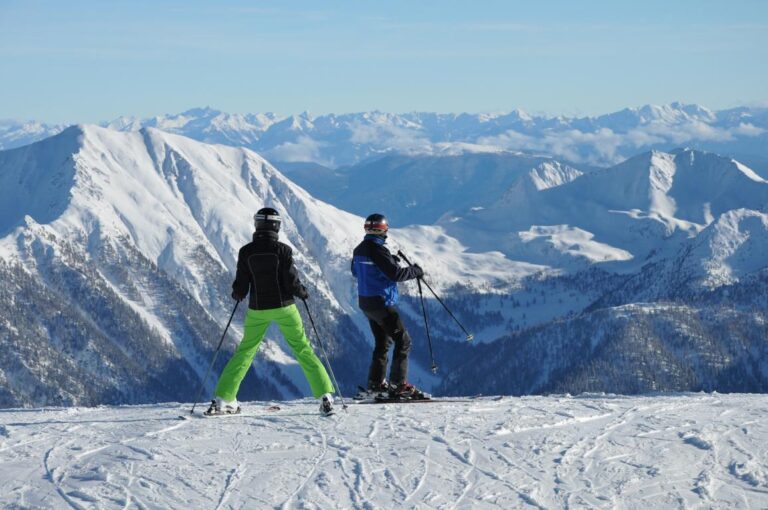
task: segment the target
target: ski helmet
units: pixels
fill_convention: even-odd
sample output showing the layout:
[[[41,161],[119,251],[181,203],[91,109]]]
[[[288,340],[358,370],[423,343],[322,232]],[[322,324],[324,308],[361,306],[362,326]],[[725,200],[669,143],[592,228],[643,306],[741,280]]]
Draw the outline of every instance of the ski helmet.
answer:
[[[385,216],[381,214],[375,213],[368,216],[365,221],[364,228],[366,233],[369,234],[382,236],[386,236],[388,229],[388,222]]]
[[[281,218],[278,212],[272,208],[267,207],[261,209],[254,215],[254,219],[256,231],[268,231],[279,232],[281,223]]]

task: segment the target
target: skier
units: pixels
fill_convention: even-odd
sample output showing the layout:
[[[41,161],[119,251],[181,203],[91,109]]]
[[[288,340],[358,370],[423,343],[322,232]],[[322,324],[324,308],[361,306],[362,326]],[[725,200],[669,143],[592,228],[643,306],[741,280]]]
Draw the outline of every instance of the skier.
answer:
[[[268,327],[272,322],[276,322],[300,365],[315,397],[321,399],[320,410],[323,415],[333,414],[333,386],[323,365],[314,352],[305,334],[302,322],[293,298],[308,299],[308,292],[300,281],[293,264],[291,247],[278,241],[281,219],[278,212],[272,208],[262,208],[254,215],[255,231],[252,242],[242,247],[238,253],[237,270],[232,295],[233,299],[240,301],[250,294],[249,305],[244,324],[244,335],[236,351],[223,370],[216,386],[215,399],[205,414],[211,415],[240,413],[240,408],[236,398],[240,385],[250,366]]]
[[[368,376],[367,388],[368,392],[377,394],[387,392],[391,398],[406,399],[421,399],[426,398],[425,394],[407,382],[408,356],[411,346],[411,339],[395,306],[398,300],[397,282],[423,277],[423,270],[417,265],[400,267],[397,258],[393,256],[385,245],[388,231],[388,220],[381,214],[371,214],[365,220],[364,229],[366,234],[362,242],[354,249],[351,267],[352,274],[357,278],[359,306],[368,319],[375,340],[375,344]],[[385,379],[390,343],[395,343],[390,373],[389,384]]]

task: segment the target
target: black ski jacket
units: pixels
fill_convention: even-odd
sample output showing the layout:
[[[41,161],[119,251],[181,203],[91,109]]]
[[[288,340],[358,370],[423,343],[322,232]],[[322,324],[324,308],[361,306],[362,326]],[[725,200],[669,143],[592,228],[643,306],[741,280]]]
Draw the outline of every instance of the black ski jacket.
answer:
[[[240,249],[238,256],[236,277],[233,286],[233,298],[240,300],[245,298],[250,291],[249,308],[259,310],[279,308],[294,304],[293,296],[307,298],[306,290],[299,279],[293,263],[291,248],[278,240],[278,233],[269,231],[260,231],[253,234],[253,241]]]

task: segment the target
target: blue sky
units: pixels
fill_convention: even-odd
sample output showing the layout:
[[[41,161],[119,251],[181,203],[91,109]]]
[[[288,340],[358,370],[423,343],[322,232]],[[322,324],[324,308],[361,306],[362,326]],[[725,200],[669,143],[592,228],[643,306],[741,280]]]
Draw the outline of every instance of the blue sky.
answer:
[[[768,99],[768,1],[649,0],[639,1],[348,1],[77,1],[4,0],[0,2],[0,118],[34,119],[56,122],[94,122],[124,115],[150,116],[206,105],[232,112],[321,113],[372,110],[461,112],[506,111],[516,108],[544,114],[591,115],[648,103],[695,102],[717,109],[743,104],[765,103]]]

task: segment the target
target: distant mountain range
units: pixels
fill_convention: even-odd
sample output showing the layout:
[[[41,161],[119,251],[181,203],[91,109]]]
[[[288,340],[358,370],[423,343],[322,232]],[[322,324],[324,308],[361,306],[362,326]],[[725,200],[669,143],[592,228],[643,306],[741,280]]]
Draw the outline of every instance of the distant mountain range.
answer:
[[[283,238],[295,248],[297,265],[311,292],[310,304],[344,390],[351,391],[364,379],[370,353],[370,334],[358,307],[348,257],[362,236],[362,210],[374,208],[418,219],[408,227],[392,229],[389,244],[425,266],[428,280],[477,339],[470,345],[434,300],[428,298],[438,375],[428,374],[429,358],[415,285],[403,284],[403,317],[414,338],[412,382],[450,394],[681,390],[768,391],[768,353],[765,346],[768,276],[768,183],[748,166],[731,158],[691,149],[647,151],[604,170],[547,157],[505,152],[432,155],[389,155],[345,170],[295,164],[288,173],[331,172],[349,187],[327,203],[298,186],[258,154],[246,148],[212,145],[153,128],[123,131],[94,126],[73,126],[31,145],[0,152],[0,339],[0,406],[63,404],[131,403],[191,399],[233,304],[228,297],[237,249],[251,238],[253,211],[266,204],[284,214]],[[242,398],[289,398],[304,393],[303,379],[275,335],[271,333],[255,369],[244,386]],[[230,353],[241,330],[237,323],[224,347]]]
[[[468,153],[522,151],[531,155],[544,155],[584,166],[610,166],[649,149],[666,150],[682,147],[689,147],[735,157],[764,175],[768,175],[768,108],[744,107],[715,111],[693,104],[672,103],[664,106],[648,105],[594,117],[534,116],[519,110],[496,114],[455,114],[417,113],[397,114],[374,112],[313,116],[307,113],[285,116],[270,114],[231,114],[208,108],[195,108],[182,113],[147,118],[123,117],[102,124],[109,128],[132,132],[143,127],[152,127],[205,142],[251,148],[277,164],[285,162],[310,162],[333,168],[352,165],[387,154],[422,155],[454,155]],[[63,126],[5,121],[0,124],[0,149],[20,146],[59,132]]]

